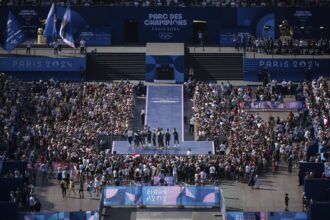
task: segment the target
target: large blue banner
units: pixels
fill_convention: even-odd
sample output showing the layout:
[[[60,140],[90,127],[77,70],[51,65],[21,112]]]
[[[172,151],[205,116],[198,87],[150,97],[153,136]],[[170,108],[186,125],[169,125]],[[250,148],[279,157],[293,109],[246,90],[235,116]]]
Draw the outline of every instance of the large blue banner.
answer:
[[[219,187],[209,186],[200,187],[198,186],[189,186],[185,188],[184,197],[182,198],[182,202],[184,205],[193,206],[218,206],[220,202],[220,194]]]
[[[0,71],[7,72],[5,71],[26,72],[33,72],[40,71],[44,72],[48,71],[55,72],[73,72],[77,71],[80,72],[81,68],[86,69],[86,58],[64,58],[42,57],[30,57],[4,57],[0,58]]]
[[[226,212],[226,219],[229,220],[262,220],[266,220],[267,218],[267,213],[263,212]]]
[[[268,215],[268,220],[307,220],[307,216],[306,212],[269,212]]]
[[[303,8],[272,8],[268,7],[240,8],[229,8],[213,7],[211,8],[191,7],[96,7],[71,7],[72,26],[76,42],[79,37],[79,33],[86,27],[111,27],[112,32],[111,36],[113,44],[120,44],[125,43],[125,34],[130,33],[136,34],[132,30],[128,30],[125,22],[130,21],[138,26],[136,27],[137,43],[154,42],[178,42],[193,43],[196,38],[197,33],[201,30],[200,21],[206,25],[202,28],[207,43],[218,44],[220,33],[224,33],[223,38],[241,32],[248,32],[259,37],[273,37],[277,38],[279,35],[278,25],[285,19],[289,21],[294,30],[294,38],[312,38],[321,36],[328,37],[330,33],[324,29],[320,29],[321,25],[326,28],[330,26],[330,13],[328,13],[328,8],[315,8],[311,9]],[[2,24],[6,22],[9,8],[15,14],[24,31],[28,34],[30,38],[35,38],[39,27],[44,27],[42,22],[47,18],[49,7],[0,7],[0,21]],[[56,7],[57,27],[58,29],[66,9],[63,7]],[[270,26],[269,30],[264,29],[265,25]],[[6,30],[0,30],[2,33]]]
[[[104,189],[104,198],[103,202],[104,206],[109,206],[124,205],[129,206],[136,205],[159,206],[175,206],[179,205],[192,206],[220,206],[220,191],[219,187],[211,186],[202,186],[198,187],[194,186],[183,187],[177,186],[131,186],[133,187],[125,186],[121,186],[117,187],[113,186],[109,186]]]
[[[27,56],[25,57],[4,57],[0,58],[0,71],[10,75],[17,79],[29,81],[38,80],[47,80],[51,79],[62,81],[70,80],[73,81],[79,81],[85,79],[86,62],[86,58],[61,58],[47,57]]]
[[[306,59],[290,58],[282,59],[278,58],[274,59],[261,59],[245,58],[244,61],[244,80],[249,81],[258,81],[258,73],[262,68],[267,67],[270,71],[271,75],[271,79],[281,80],[302,81],[304,80],[306,71],[309,68],[311,68],[314,79],[319,76],[330,76],[330,59],[312,59],[314,58]]]
[[[135,186],[130,187],[126,186],[122,186],[116,187],[118,186],[110,187],[111,186],[104,188],[104,199],[103,203],[105,206],[116,205],[136,205],[141,204],[140,198],[141,196],[141,187]]]

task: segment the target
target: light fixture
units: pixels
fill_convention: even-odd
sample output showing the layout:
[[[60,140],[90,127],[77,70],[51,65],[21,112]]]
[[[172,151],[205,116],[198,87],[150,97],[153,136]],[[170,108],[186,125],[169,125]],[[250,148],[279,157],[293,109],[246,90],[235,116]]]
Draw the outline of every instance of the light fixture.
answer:
[[[324,26],[320,26],[321,31],[323,28],[324,30]]]
[[[304,26],[301,26],[300,29],[304,29]]]
[[[204,20],[193,20],[193,23],[208,23]]]
[[[264,29],[267,30],[268,30],[272,27],[269,25],[264,25]]]

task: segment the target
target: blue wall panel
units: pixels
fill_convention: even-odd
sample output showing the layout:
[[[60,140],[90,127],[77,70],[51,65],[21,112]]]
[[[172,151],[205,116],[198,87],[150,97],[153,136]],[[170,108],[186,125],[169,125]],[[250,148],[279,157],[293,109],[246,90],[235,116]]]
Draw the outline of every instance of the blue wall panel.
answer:
[[[184,56],[165,56],[147,55],[146,58],[146,71],[145,80],[148,82],[153,82],[156,76],[156,69],[162,65],[163,64],[169,64],[169,68],[170,67],[174,69],[174,80],[178,83],[183,83],[184,81]]]
[[[265,36],[264,25],[269,25],[273,27],[267,34],[272,37],[279,37],[278,26],[283,19],[289,20],[294,29],[296,38],[310,38],[320,36],[322,31],[318,28],[321,26],[330,27],[330,13],[328,13],[328,8],[274,8],[266,7],[240,8],[202,7],[138,7],[71,7],[73,26],[78,41],[79,32],[87,26],[92,27],[108,27],[112,29],[111,38],[113,44],[120,44],[124,43],[124,26],[125,20],[134,20],[138,25],[138,33],[139,43],[152,42],[179,42],[192,43],[195,36],[193,25],[193,20],[203,20],[207,21],[207,29],[205,34],[208,43],[214,44],[218,44],[220,33],[250,32],[254,35],[261,36]],[[37,34],[37,29],[43,25],[39,22],[46,18],[50,7],[0,7],[0,21],[3,25],[6,21],[9,8],[14,14],[30,38],[35,38]],[[57,7],[58,20],[57,25],[59,29],[63,15],[65,11],[66,7]],[[5,27],[2,26],[0,30],[3,33]],[[330,32],[324,32],[323,35],[328,35]],[[299,28],[304,25],[304,29]]]
[[[289,59],[291,58],[285,59],[263,59],[255,58],[257,59],[248,58],[244,58],[244,80],[249,81],[258,81],[258,72],[265,66],[269,68],[271,73],[271,78],[282,81],[283,79],[287,80],[296,81],[303,81],[305,77],[306,68],[311,67],[312,69],[314,79],[320,76],[320,75],[325,76],[330,76],[330,59]]]
[[[15,78],[23,80],[47,80],[51,78],[55,80],[81,80],[81,70],[86,70],[86,58],[64,58],[44,57],[31,56],[27,57],[4,57],[0,58],[0,71],[11,75]]]

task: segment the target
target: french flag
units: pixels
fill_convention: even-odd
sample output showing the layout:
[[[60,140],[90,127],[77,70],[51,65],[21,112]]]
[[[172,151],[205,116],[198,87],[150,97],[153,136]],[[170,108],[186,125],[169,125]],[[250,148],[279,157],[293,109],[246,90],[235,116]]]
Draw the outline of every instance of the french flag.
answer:
[[[62,38],[63,42],[70,46],[70,47],[75,48],[73,37],[72,25],[72,21],[71,11],[69,7],[68,7],[66,11],[62,20],[60,31],[60,37]]]

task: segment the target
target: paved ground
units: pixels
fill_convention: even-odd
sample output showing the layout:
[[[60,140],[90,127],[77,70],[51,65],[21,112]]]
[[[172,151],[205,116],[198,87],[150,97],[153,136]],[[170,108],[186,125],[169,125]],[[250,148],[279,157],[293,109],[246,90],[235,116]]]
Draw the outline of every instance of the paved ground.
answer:
[[[37,182],[36,191],[37,196],[40,200],[42,205],[42,211],[79,211],[80,209],[84,211],[93,210],[97,210],[99,203],[99,199],[94,197],[91,200],[86,190],[84,194],[85,199],[79,199],[78,188],[78,184],[76,184],[76,196],[72,192],[69,196],[67,191],[67,197],[65,198],[62,197],[60,185],[57,180],[50,180],[48,184],[42,186],[39,181]],[[86,189],[86,185],[85,188]]]
[[[298,184],[297,169],[294,169],[292,174],[287,172],[285,165],[283,165],[278,173],[274,174],[268,173],[260,177],[261,186],[259,190],[250,188],[246,183],[238,183],[234,181],[224,180],[221,183],[224,194],[227,211],[284,211],[284,197],[285,193],[288,193],[290,198],[289,207],[290,211],[302,211],[302,196],[303,188],[297,186]],[[36,189],[37,195],[41,201],[43,211],[62,211],[97,210],[99,203],[99,199],[97,198],[90,199],[85,191],[85,199],[79,199],[78,191],[76,197],[72,194],[67,196],[66,198],[62,198],[60,186],[56,180],[51,180],[48,185],[44,186],[37,185]],[[150,213],[150,217],[144,219],[154,219]],[[146,216],[148,214],[145,213],[140,215]],[[76,189],[79,187],[76,184]]]
[[[223,181],[221,184],[224,194],[227,211],[284,211],[284,199],[285,193],[288,193],[290,199],[289,204],[289,211],[302,211],[302,198],[303,188],[298,186],[298,176],[297,169],[294,169],[292,173],[288,173],[284,165],[280,169],[280,171],[273,175],[269,171],[267,174],[260,177],[260,190],[252,189],[245,183],[237,183],[234,181]]]
[[[104,216],[103,220],[113,219],[118,220],[203,220],[222,220],[220,213],[218,209],[211,209],[199,208],[193,209],[187,208],[183,209],[171,208],[152,208],[148,209],[130,208],[112,208],[108,209]]]

